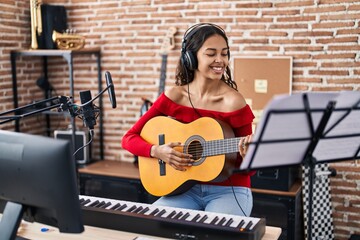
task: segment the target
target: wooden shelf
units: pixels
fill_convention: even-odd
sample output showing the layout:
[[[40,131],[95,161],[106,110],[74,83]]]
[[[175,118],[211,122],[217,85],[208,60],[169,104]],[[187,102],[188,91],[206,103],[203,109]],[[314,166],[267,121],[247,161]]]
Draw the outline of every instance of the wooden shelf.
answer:
[[[84,174],[103,176],[123,178],[136,179],[140,180],[140,177],[138,168],[134,163],[121,161],[115,161],[103,160],[85,166],[81,168],[79,168],[79,173]]]
[[[289,191],[282,191],[274,190],[262,189],[252,188],[252,192],[257,193],[268,194],[282,196],[287,196],[294,197],[298,195],[301,190],[301,183],[300,181],[296,181],[290,189]]]

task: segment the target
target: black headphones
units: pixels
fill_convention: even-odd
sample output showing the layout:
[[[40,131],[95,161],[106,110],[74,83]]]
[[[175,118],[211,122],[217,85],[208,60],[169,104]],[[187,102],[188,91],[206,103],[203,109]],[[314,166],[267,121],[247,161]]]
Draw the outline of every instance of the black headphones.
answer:
[[[196,56],[192,51],[186,50],[186,46],[187,42],[197,31],[199,29],[205,26],[211,26],[216,28],[222,31],[226,37],[226,34],[224,30],[219,26],[211,23],[200,23],[192,26],[184,33],[184,36],[182,41],[181,56],[181,61],[184,66],[189,70],[193,70],[197,69],[198,64]],[[230,52],[228,52],[228,58],[230,58]]]

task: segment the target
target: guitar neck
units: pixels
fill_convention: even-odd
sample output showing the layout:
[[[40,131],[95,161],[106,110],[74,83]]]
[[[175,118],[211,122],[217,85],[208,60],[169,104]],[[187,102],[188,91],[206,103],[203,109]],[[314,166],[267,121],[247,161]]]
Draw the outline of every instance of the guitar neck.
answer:
[[[162,57],[161,72],[160,77],[159,90],[158,95],[161,95],[162,92],[163,94],[165,87],[166,74],[167,58],[167,54],[163,54]]]
[[[209,156],[213,156],[227,154],[232,153],[239,152],[239,142],[241,138],[242,137],[238,137],[236,138],[221,139],[219,140],[206,141],[205,144],[203,155],[204,157]]]

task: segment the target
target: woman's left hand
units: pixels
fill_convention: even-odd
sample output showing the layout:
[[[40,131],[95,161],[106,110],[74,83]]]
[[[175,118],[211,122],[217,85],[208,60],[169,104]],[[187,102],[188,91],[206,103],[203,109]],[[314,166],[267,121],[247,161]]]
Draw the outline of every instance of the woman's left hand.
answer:
[[[243,137],[241,138],[239,142],[239,150],[240,154],[242,157],[244,159],[249,146],[250,141],[251,143],[252,135],[247,135],[249,136]]]

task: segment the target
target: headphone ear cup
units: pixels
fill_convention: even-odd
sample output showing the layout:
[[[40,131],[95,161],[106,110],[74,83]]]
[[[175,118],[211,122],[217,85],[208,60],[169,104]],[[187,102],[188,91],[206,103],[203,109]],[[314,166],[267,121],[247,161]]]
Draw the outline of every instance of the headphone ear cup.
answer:
[[[193,53],[190,51],[186,51],[184,54],[184,65],[185,65],[187,69],[192,70],[198,69],[197,68],[197,60]]]

